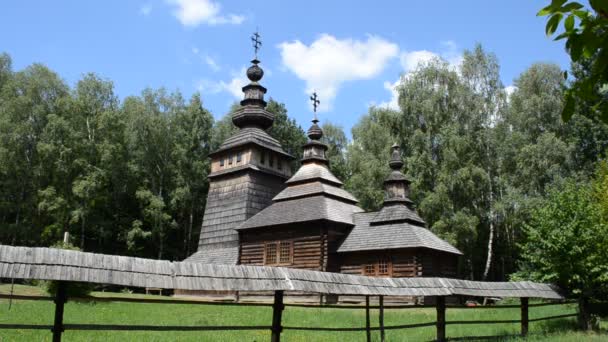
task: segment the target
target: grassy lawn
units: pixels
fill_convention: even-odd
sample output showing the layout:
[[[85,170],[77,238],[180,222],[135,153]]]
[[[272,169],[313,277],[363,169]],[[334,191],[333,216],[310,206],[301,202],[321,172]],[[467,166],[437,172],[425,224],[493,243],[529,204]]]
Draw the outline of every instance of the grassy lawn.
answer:
[[[68,302],[65,308],[65,323],[167,325],[270,325],[273,310],[269,307],[168,304],[111,303],[90,303]],[[65,331],[64,341],[269,341],[269,331],[204,332],[122,332],[100,331]],[[365,327],[365,310],[302,308],[286,307],[283,317],[283,326],[322,327]],[[601,334],[586,334],[574,331],[575,318],[530,323],[530,336],[526,341],[608,341],[608,332],[604,329]],[[13,301],[12,310],[8,311],[8,300],[0,300],[0,323],[39,324],[53,324],[54,303],[45,301]],[[494,324],[490,325],[447,325],[447,336],[451,337],[518,334],[520,328],[518,324]],[[478,310],[449,308],[447,312],[447,321],[454,320],[496,320],[519,319],[519,308],[507,309],[488,309]],[[283,331],[283,341],[365,341],[365,332],[329,332]],[[385,310],[385,326],[429,322],[435,321],[435,309],[423,308]],[[434,326],[414,329],[386,331],[387,341],[429,341],[435,338]],[[51,341],[51,331],[0,330],[0,341]],[[572,313],[577,310],[573,304],[530,308],[530,318]],[[39,288],[15,285],[15,294],[28,295],[41,295]],[[378,326],[377,310],[372,310],[372,326]],[[8,293],[10,286],[0,284],[0,293]],[[516,341],[523,339],[512,337],[501,340]],[[374,340],[379,340],[379,332],[373,332]],[[127,295],[140,297],[161,298],[157,296]],[[107,293],[93,293],[97,296],[107,296]],[[608,323],[603,321],[603,328]]]

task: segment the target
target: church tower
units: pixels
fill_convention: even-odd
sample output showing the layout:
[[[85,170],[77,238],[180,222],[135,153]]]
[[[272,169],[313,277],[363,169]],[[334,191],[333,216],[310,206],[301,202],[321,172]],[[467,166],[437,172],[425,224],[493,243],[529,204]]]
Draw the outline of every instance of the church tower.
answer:
[[[198,251],[185,261],[218,264],[236,264],[238,260],[239,237],[235,228],[254,215],[271,204],[271,200],[283,189],[285,180],[291,177],[290,161],[294,158],[284,151],[279,142],[265,131],[273,125],[274,115],[266,110],[266,103],[264,96],[267,90],[259,82],[264,74],[263,69],[258,65],[257,50],[261,44],[257,32],[252,38],[256,52],[256,57],[251,61],[252,65],[246,70],[250,83],[242,88],[244,95],[240,108],[232,114],[232,121],[240,130],[225,141],[219,149],[210,154],[211,162],[210,184],[199,242]]]

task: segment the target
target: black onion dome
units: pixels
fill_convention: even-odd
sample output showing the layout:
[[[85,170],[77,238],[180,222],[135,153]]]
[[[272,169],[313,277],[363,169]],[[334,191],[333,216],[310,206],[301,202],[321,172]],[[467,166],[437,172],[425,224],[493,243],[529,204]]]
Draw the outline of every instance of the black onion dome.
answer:
[[[403,166],[404,164],[401,158],[400,150],[399,146],[395,143],[391,148],[392,148],[391,158],[389,162],[389,165],[391,169],[396,170],[400,170]]]
[[[307,133],[308,137],[312,140],[319,140],[321,139],[323,135],[323,131],[322,130],[318,125],[318,119],[317,121],[316,119],[312,121],[313,125],[309,128]]]
[[[259,62],[257,59],[251,60],[252,64],[247,70],[247,73],[246,73],[249,80],[253,82],[257,82],[261,80],[264,74],[264,73],[263,69],[258,66]]]

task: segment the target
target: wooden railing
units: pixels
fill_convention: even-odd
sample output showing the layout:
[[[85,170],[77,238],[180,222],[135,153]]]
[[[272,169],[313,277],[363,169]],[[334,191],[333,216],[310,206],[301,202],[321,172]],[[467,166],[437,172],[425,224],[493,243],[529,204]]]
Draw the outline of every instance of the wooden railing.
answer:
[[[268,326],[181,326],[129,325],[101,324],[63,324],[63,317],[64,305],[67,301],[66,287],[64,282],[60,282],[56,297],[11,295],[0,294],[0,298],[15,300],[33,300],[54,301],[55,305],[54,325],[14,324],[0,324],[0,329],[41,330],[50,330],[53,334],[53,342],[61,341],[62,334],[65,330],[112,331],[216,331],[271,330],[271,342],[280,342],[282,330],[290,330],[328,332],[365,332],[367,341],[371,341],[371,331],[380,331],[380,340],[385,341],[385,330],[409,329],[436,326],[436,341],[446,341],[446,325],[479,324],[521,324],[520,336],[527,336],[529,323],[553,319],[576,317],[577,313],[558,315],[529,319],[529,307],[567,304],[572,302],[560,302],[529,304],[528,298],[521,298],[519,305],[479,306],[472,307],[462,306],[447,306],[444,297],[436,297],[436,305],[384,305],[384,296],[378,296],[378,305],[370,305],[370,296],[366,296],[365,306],[345,305],[323,305],[289,304],[283,303],[284,291],[274,291],[274,303],[246,303],[224,302],[211,302],[188,300],[154,299],[146,299],[115,297],[98,297],[70,298],[75,301],[150,303],[161,304],[223,305],[256,306],[273,307],[272,323]],[[313,308],[358,309],[366,309],[365,327],[314,327],[282,326],[282,313],[285,307]],[[521,314],[519,319],[507,320],[472,320],[446,321],[446,312],[448,308],[469,309],[498,309],[521,308]],[[436,308],[436,321],[401,325],[384,326],[384,309],[414,309],[426,308]],[[371,326],[370,309],[379,309],[379,324],[376,328]]]

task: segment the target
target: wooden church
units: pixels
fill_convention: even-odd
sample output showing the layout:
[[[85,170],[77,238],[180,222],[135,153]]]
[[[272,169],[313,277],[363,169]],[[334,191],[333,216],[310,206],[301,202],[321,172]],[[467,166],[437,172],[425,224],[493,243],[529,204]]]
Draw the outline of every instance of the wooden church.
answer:
[[[324,134],[315,117],[307,133],[309,140],[305,145],[300,168],[292,175],[289,163],[294,157],[285,152],[278,141],[265,132],[273,123],[273,114],[265,110],[266,104],[264,97],[267,90],[259,82],[264,74],[255,58],[246,73],[250,83],[243,88],[244,96],[239,110],[233,113],[232,121],[240,130],[228,139],[211,156],[210,187],[197,252],[185,261],[198,263],[278,266],[381,277],[457,277],[457,265],[460,251],[425,228],[425,223],[415,210],[412,201],[408,198],[410,181],[400,172],[403,165],[398,145],[393,146],[389,166],[391,171],[384,183],[385,201],[380,211],[366,212],[357,205],[357,199],[343,188],[343,183],[329,170],[325,144],[320,141]]]

